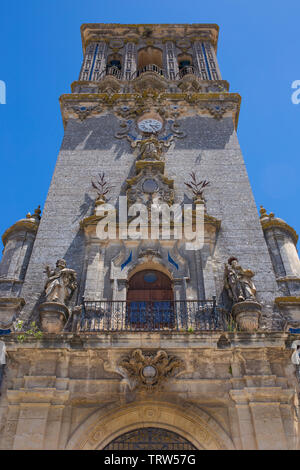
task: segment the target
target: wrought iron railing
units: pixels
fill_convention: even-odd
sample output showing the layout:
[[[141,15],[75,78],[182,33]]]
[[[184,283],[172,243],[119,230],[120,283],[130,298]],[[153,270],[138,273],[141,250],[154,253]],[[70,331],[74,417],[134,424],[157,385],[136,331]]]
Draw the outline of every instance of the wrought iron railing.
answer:
[[[183,76],[191,74],[195,75],[197,74],[196,70],[193,66],[189,65],[190,66],[186,66],[179,70],[177,77],[179,77],[179,79],[183,78]]]
[[[133,79],[140,76],[142,74],[146,72],[153,72],[158,74],[159,75],[164,76],[164,72],[162,68],[161,68],[155,64],[149,64],[138,70],[132,75],[131,79]]]
[[[106,71],[106,75],[111,75],[117,78],[117,79],[121,79],[122,77],[122,72],[118,67],[114,66],[109,66],[111,67],[107,67]]]
[[[232,328],[232,321],[228,314],[215,300],[161,301],[87,301],[83,301],[81,313],[73,318],[72,327],[72,331],[168,331],[185,331],[189,332],[200,331],[211,331],[216,330],[227,331]]]

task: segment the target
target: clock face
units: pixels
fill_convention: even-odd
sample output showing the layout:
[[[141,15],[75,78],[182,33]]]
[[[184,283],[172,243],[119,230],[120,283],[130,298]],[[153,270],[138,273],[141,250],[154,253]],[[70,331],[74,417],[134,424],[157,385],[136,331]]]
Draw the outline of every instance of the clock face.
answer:
[[[143,131],[144,132],[151,133],[155,133],[162,129],[162,123],[155,119],[149,118],[147,119],[141,120],[138,124],[139,129]]]

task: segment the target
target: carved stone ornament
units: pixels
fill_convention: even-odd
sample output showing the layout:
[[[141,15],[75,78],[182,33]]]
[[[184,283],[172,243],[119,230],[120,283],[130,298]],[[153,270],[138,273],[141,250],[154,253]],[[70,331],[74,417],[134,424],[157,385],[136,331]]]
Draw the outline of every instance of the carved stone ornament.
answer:
[[[224,114],[228,111],[234,110],[235,108],[234,104],[228,103],[221,103],[217,102],[219,103],[214,103],[208,104],[203,106],[203,109],[207,110],[215,119],[220,120],[223,118]]]
[[[145,72],[133,81],[133,86],[135,91],[140,92],[144,91],[145,90],[153,90],[161,92],[166,90],[168,87],[168,82],[163,76],[159,75],[155,72],[147,71],[149,72]]]
[[[120,91],[121,87],[120,83],[118,79],[112,75],[106,75],[101,81],[99,84],[98,88],[98,92],[101,93],[106,93],[110,94],[117,93]]]
[[[238,263],[238,259],[232,256],[225,265],[225,273],[224,284],[229,296],[233,301],[235,303],[243,301],[250,299],[255,300],[256,293],[256,289],[254,284],[252,280],[254,274],[250,269],[244,270]]]
[[[180,81],[178,85],[182,92],[186,93],[195,92],[199,92],[201,89],[201,83],[199,83],[199,79],[195,76],[191,75],[185,75]]]
[[[237,322],[240,329],[246,331],[255,331],[259,325],[259,319],[261,312],[261,304],[256,301],[256,288],[252,280],[254,273],[250,270],[243,269],[238,263],[237,258],[231,257],[225,267],[224,286],[233,302],[232,315]]]
[[[45,285],[46,302],[39,305],[39,311],[42,330],[47,333],[54,333],[56,334],[62,331],[69,317],[69,310],[66,304],[71,298],[77,286],[76,273],[75,271],[66,267],[66,261],[62,259],[57,261],[55,270],[50,270],[49,266],[46,267],[46,271],[48,278]]]
[[[46,267],[46,271],[48,278],[45,285],[45,293],[47,302],[56,302],[61,304],[66,305],[67,301],[70,300],[77,286],[76,273],[73,269],[66,268],[66,261],[62,259],[57,261],[55,270],[50,270],[49,266]]]
[[[149,204],[166,202],[168,204],[172,204],[174,199],[173,181],[162,175],[160,169],[155,166],[156,165],[150,166],[147,165],[134,177],[127,181],[128,186],[127,195],[129,205],[136,203]]]
[[[76,114],[78,118],[82,121],[83,121],[89,116],[93,114],[97,114],[101,112],[102,112],[102,108],[100,105],[97,105],[93,106],[70,106],[69,109],[71,111],[75,114]]]
[[[155,352],[144,352],[139,349],[133,351],[130,355],[126,356],[119,362],[118,367],[120,371],[127,381],[130,389],[132,390],[136,389],[141,390],[151,391],[162,388],[164,382],[169,378],[175,375],[180,369],[184,368],[184,364],[182,360],[162,350]]]

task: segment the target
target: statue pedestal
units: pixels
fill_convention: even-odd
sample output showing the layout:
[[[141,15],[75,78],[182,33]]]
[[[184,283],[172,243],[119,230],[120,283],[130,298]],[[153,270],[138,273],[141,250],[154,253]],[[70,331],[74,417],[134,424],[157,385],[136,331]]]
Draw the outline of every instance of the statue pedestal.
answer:
[[[240,329],[244,331],[249,331],[251,332],[257,330],[259,325],[259,319],[261,312],[261,304],[255,301],[251,300],[246,300],[235,304],[232,309],[232,314]]]
[[[4,297],[0,299],[0,329],[7,329],[11,328],[14,322],[18,316],[22,308],[25,304],[24,298],[8,298]]]
[[[69,315],[69,311],[67,307],[61,303],[51,302],[45,302],[39,306],[39,310],[41,323],[42,327],[42,331],[48,333],[58,333],[62,331],[64,327]]]

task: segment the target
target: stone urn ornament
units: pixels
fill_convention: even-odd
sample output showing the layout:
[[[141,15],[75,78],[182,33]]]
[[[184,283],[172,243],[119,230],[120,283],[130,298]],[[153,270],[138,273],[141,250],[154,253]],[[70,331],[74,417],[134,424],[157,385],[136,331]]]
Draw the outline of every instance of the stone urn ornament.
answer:
[[[46,302],[42,303],[39,307],[40,318],[43,331],[47,333],[58,333],[62,331],[69,317],[69,310],[66,304],[71,298],[77,286],[76,272],[74,270],[67,268],[65,260],[61,259],[56,262],[56,267],[53,271],[47,265],[46,272],[48,278],[45,285],[45,290]]]
[[[233,302],[232,314],[238,325],[241,330],[251,332],[257,330],[259,326],[259,320],[261,313],[261,304],[256,299],[256,288],[252,280],[254,273],[249,269],[243,269],[239,264],[237,258],[231,257],[225,265],[224,286]]]

